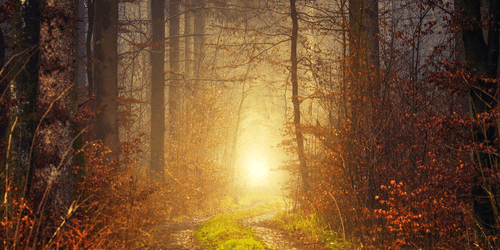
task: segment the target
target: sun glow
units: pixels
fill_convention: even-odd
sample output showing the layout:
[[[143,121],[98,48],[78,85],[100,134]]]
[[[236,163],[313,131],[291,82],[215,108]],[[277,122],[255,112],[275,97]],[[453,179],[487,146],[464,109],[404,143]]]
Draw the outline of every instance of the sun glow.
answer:
[[[248,176],[251,185],[262,185],[266,183],[269,172],[268,160],[266,158],[263,154],[263,152],[257,151],[253,151],[247,155],[247,164]]]

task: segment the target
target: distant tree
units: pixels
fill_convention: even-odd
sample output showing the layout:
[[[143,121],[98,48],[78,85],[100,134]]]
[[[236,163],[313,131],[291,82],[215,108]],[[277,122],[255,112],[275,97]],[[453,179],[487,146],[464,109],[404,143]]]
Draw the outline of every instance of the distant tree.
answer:
[[[169,82],[169,102],[168,100],[169,114],[170,118],[169,123],[168,134],[171,141],[170,145],[175,145],[177,136],[176,120],[176,116],[179,111],[180,103],[179,89],[180,85],[179,79],[180,63],[180,52],[179,47],[180,21],[179,14],[180,0],[171,0],[169,8],[170,10],[169,16],[170,21],[169,30],[169,42],[170,46],[169,53],[169,63],[170,67]],[[169,161],[176,156],[170,154]]]
[[[165,4],[165,0],[151,0],[151,14],[153,22],[152,27],[152,51],[150,55],[151,68],[151,140],[150,145],[151,149],[150,174],[160,180],[164,180],[164,146],[165,124],[165,54],[165,48],[164,44],[165,38],[165,11],[164,13]]]
[[[203,62],[204,54],[203,49],[204,51],[204,36],[206,13],[204,10],[204,4],[203,0],[193,0],[194,14],[193,20],[194,28],[193,30],[194,34],[194,63],[193,68],[194,80],[193,89],[196,96],[197,90],[197,86],[200,81],[200,76],[201,74],[200,69]]]
[[[298,31],[299,30],[298,23],[298,16],[296,6],[296,0],[290,0],[291,18],[292,22],[291,45],[291,55],[290,59],[291,63],[291,69],[292,95],[292,99],[294,115],[294,123],[298,157],[300,166],[299,165],[299,169],[301,176],[302,180],[303,190],[305,192],[309,191],[310,186],[309,179],[309,173],[307,167],[306,157],[304,153],[304,141],[301,129],[301,116],[299,94],[299,89],[297,71],[297,53]]]
[[[92,43],[93,39],[92,39],[94,32],[94,28],[95,6],[95,0],[87,0],[87,13],[88,21],[87,23],[88,27],[86,37],[86,41],[85,45],[86,49],[87,74],[88,92],[89,99],[94,93],[94,78],[92,70],[93,61],[92,57],[93,57]]]
[[[366,154],[365,147],[362,143],[362,138],[369,140],[375,140],[375,135],[377,131],[372,131],[377,120],[371,119],[377,116],[371,108],[372,101],[377,99],[376,94],[374,72],[378,70],[379,64],[379,46],[378,35],[379,31],[378,8],[378,0],[349,0],[349,69],[347,81],[347,85],[351,94],[350,98],[351,100],[348,104],[349,116],[350,138],[347,143],[349,150],[347,159],[350,170],[356,177],[360,179],[364,178],[368,180],[368,197],[363,198],[371,207],[376,203],[374,199],[377,187],[374,183],[373,169],[369,165],[372,160],[372,155]],[[363,166],[363,170],[359,171],[359,166]],[[372,142],[367,145],[374,145]]]
[[[185,82],[186,80],[185,87],[187,88],[185,92],[189,93],[193,93],[192,87],[190,86],[192,81],[191,76],[192,78],[193,52],[193,38],[192,34],[193,26],[193,4],[194,0],[188,0],[184,5],[184,46],[184,72],[185,70],[184,76]]]
[[[96,118],[94,130],[96,135],[96,139],[100,139],[107,147],[111,149],[114,157],[118,156],[119,141],[118,124],[117,120],[118,110],[118,41],[118,0],[100,0],[95,2],[95,18],[94,57],[95,61],[94,71],[94,75],[96,102],[96,106],[100,111]]]

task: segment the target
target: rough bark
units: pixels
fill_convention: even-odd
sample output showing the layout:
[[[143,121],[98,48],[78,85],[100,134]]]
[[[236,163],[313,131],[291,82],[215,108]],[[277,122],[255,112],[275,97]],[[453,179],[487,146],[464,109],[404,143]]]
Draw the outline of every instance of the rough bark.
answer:
[[[165,16],[164,12],[165,4],[165,0],[151,0],[151,13],[153,22],[152,27],[152,42],[153,44],[150,56],[150,61],[152,66],[151,75],[152,73],[151,81],[152,85],[151,90],[151,148],[150,171],[151,176],[152,176],[161,182],[164,178],[164,147],[165,125],[165,76],[164,72],[165,66],[165,48],[164,44],[165,36]]]
[[[73,122],[76,106],[74,96],[75,86],[74,76],[75,54],[74,37],[75,21],[74,4],[73,0],[43,0],[41,7],[40,42],[39,50],[40,54],[39,81],[37,92],[36,107],[36,115],[38,119],[37,129],[35,135],[33,154],[34,158],[33,165],[32,192],[34,200],[38,219],[42,216],[47,219],[45,224],[43,219],[38,226],[52,234],[57,226],[62,222],[62,218],[71,204],[72,182],[72,164]]]
[[[118,125],[117,120],[118,104],[117,100],[118,94],[118,53],[117,49],[118,21],[118,1],[114,0],[100,0],[95,2],[95,36],[94,55],[95,59],[94,70],[94,76],[96,101],[96,105],[100,112],[97,116],[94,127],[96,138],[102,141],[112,152],[111,157],[116,159],[118,155],[119,143]]]
[[[28,0],[23,3],[17,2],[15,9],[13,23],[13,42],[16,46],[14,53],[20,55],[10,66],[10,70],[9,80],[13,82],[10,94],[11,100],[16,101],[17,105],[11,108],[9,119],[9,131],[12,131],[12,139],[10,148],[9,157],[6,162],[10,165],[12,170],[11,174],[17,179],[13,180],[20,186],[25,187],[24,192],[28,192],[31,186],[27,180],[31,179],[32,167],[32,158],[30,150],[33,141],[37,120],[37,116],[35,112],[36,101],[38,86],[39,52],[36,48],[39,42],[40,36],[40,5],[38,1],[34,0]]]

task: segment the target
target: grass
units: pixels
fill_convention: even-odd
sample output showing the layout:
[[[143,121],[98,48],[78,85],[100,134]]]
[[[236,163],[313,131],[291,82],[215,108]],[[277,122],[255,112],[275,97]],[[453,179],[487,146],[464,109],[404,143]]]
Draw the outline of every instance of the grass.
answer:
[[[277,200],[264,203],[252,208],[238,210],[217,215],[203,224],[195,233],[196,236],[201,245],[210,250],[237,249],[269,249],[259,242],[255,235],[250,228],[244,226],[239,223],[241,219],[261,214],[273,210],[281,210],[286,206],[283,200]],[[279,198],[263,195],[250,195],[241,200],[239,205],[245,205],[252,204],[253,200],[274,199]],[[225,206],[233,208],[238,207],[238,205],[230,204],[227,199],[222,199]]]
[[[353,245],[349,242],[343,239],[341,235],[333,230],[330,231],[325,217],[316,213],[312,213],[308,214],[300,210],[295,213],[283,211],[280,212],[271,220],[281,228],[288,231],[299,230],[309,238],[322,242],[330,249],[353,249]]]

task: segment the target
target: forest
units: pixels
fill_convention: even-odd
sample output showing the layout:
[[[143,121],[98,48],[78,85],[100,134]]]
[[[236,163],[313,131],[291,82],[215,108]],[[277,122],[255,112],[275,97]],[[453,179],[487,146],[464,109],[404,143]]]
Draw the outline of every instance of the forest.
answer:
[[[392,249],[500,249],[500,1],[491,0],[0,0],[0,246],[4,249]]]

